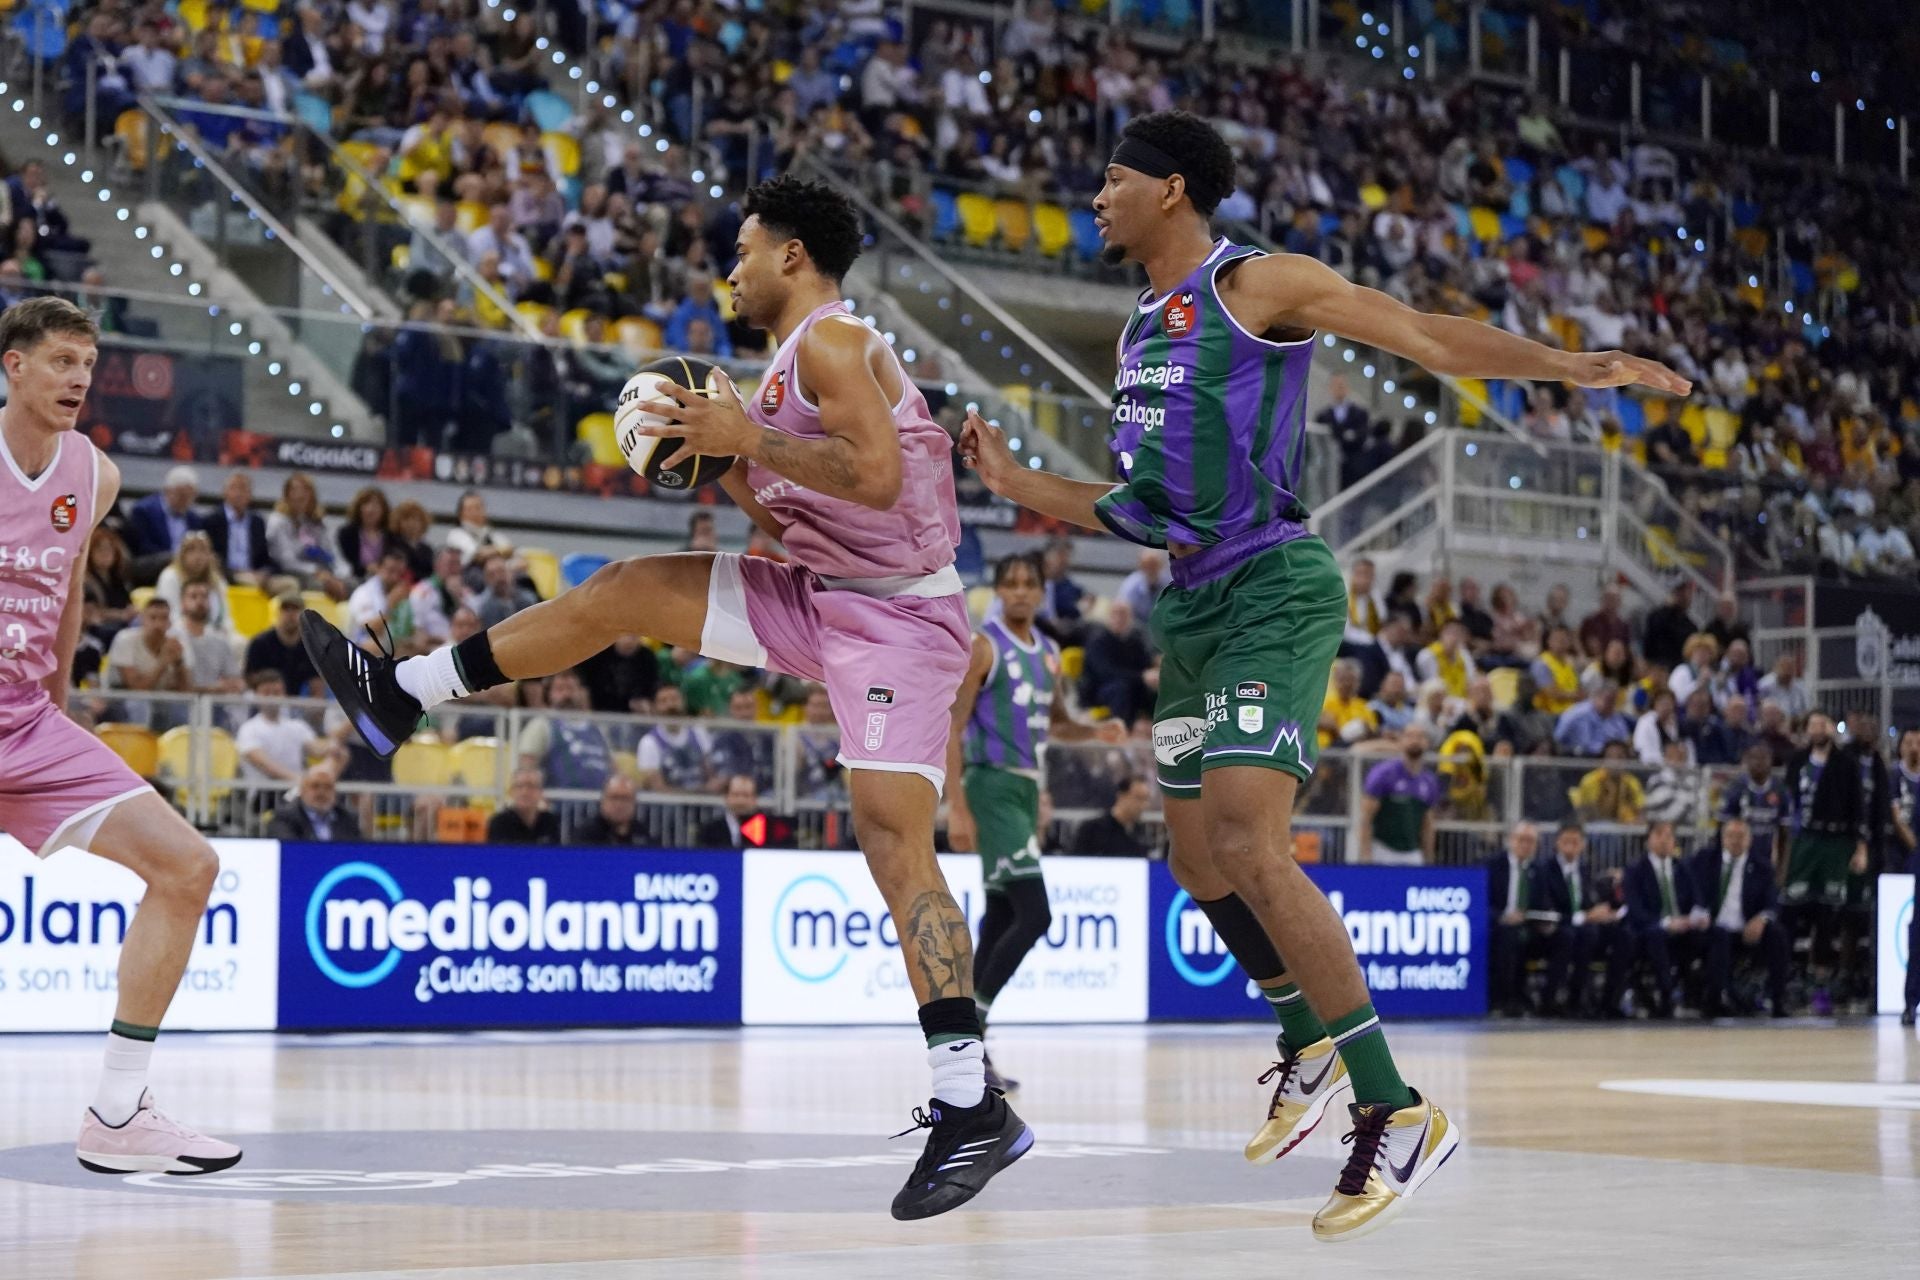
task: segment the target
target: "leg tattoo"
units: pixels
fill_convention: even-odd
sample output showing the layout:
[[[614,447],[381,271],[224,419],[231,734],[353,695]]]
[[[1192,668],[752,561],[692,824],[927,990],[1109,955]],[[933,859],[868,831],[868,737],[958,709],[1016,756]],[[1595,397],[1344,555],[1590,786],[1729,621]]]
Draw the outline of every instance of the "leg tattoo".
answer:
[[[970,930],[966,919],[949,893],[943,890],[920,894],[910,905],[902,934],[903,942],[911,938],[915,962],[926,985],[925,1001],[971,994],[971,975],[972,963]]]

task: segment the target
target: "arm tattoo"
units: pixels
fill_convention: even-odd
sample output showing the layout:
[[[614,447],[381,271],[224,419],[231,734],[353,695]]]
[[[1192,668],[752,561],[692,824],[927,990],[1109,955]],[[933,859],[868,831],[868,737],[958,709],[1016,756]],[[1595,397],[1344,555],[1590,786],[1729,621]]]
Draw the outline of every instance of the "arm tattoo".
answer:
[[[907,913],[906,925],[901,931],[903,945],[910,944],[913,961],[926,988],[921,998],[923,1002],[972,994],[971,934],[966,918],[948,892],[941,890],[921,894],[914,900]]]
[[[759,461],[796,483],[818,490],[850,489],[856,482],[856,472],[849,442],[842,438],[830,436],[817,440],[801,440],[774,429],[763,429],[759,450]]]

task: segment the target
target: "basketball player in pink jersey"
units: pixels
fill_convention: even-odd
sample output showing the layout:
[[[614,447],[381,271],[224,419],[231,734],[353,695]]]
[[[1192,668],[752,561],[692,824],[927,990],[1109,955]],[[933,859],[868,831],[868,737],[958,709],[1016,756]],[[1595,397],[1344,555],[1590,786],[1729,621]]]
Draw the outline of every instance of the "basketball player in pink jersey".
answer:
[[[1032,1133],[997,1092],[984,1088],[982,1027],[972,998],[970,926],[949,891],[934,856],[934,817],[944,781],[950,710],[970,659],[970,627],[953,555],[959,532],[950,467],[950,442],[885,342],[846,312],[839,285],[861,248],[862,231],[851,203],[827,186],[779,178],[749,191],[730,284],[738,316],[776,336],[779,346],[757,394],[744,406],[730,384],[713,400],[673,387],[674,401],[648,406],[673,423],[650,434],[685,437],[683,452],[739,458],[722,485],[759,528],[785,544],[793,564],[718,552],[638,557],[606,567],[583,584],[459,643],[400,663],[358,649],[311,611],[302,620],[308,653],[371,748],[387,756],[411,735],[425,708],[494,686],[570,668],[633,632],[750,668],[766,667],[825,683],[841,730],[839,762],[849,770],[855,830],[896,926],[926,1039],[933,1080],[931,1105],[915,1111],[916,1128],[931,1129],[921,1158],[891,1206],[896,1219],[926,1218],[962,1205],[1032,1145]]]
[[[226,1169],[241,1160],[240,1148],[188,1130],[158,1111],[146,1086],[148,1064],[161,1021],[184,972],[219,866],[210,844],[107,747],[65,715],[74,652],[82,624],[87,541],[119,493],[118,469],[74,428],[92,378],[98,329],[88,315],[63,298],[41,296],[10,307],[0,317],[0,356],[10,389],[0,420],[6,467],[0,473],[0,826],[40,857],[67,846],[90,851],[133,870],[148,887],[122,942],[116,1007],[98,1091],[83,1120],[76,1151],[81,1164],[95,1172],[198,1174]]]

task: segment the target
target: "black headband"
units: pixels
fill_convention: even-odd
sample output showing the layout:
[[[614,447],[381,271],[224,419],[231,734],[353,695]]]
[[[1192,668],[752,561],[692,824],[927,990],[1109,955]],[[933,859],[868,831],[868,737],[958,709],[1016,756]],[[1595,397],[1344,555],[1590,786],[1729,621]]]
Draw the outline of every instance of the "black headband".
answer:
[[[1181,172],[1181,167],[1172,157],[1152,144],[1135,137],[1122,137],[1112,156],[1110,164],[1122,166],[1154,178],[1165,178]]]

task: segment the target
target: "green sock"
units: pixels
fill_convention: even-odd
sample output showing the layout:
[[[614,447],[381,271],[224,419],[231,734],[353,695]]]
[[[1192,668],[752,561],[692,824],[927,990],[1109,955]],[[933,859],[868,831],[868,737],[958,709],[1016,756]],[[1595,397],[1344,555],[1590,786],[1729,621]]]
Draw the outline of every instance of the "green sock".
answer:
[[[116,1019],[111,1022],[110,1033],[129,1039],[148,1042],[156,1041],[160,1029],[124,1022]]]
[[[1377,1015],[1370,1002],[1347,1014],[1330,1021],[1327,1030],[1334,1040],[1353,1083],[1355,1101],[1364,1104],[1385,1103],[1397,1110],[1414,1103],[1412,1092],[1398,1073]]]
[[[1327,1035],[1327,1030],[1310,1007],[1296,984],[1283,975],[1271,985],[1261,984],[1261,990],[1282,1027],[1282,1038],[1287,1045],[1297,1051],[1315,1043]]]

